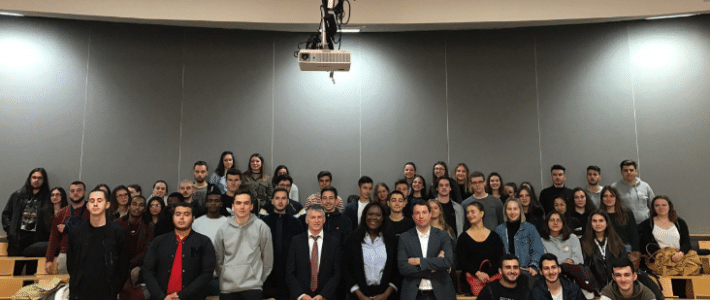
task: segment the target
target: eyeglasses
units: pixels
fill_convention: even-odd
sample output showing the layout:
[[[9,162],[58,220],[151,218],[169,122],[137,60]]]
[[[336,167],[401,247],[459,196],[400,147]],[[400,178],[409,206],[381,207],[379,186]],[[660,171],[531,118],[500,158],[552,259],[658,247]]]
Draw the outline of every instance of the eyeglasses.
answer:
[[[121,198],[128,197],[128,194],[117,194],[116,196],[117,198]]]
[[[442,167],[437,167],[433,169],[436,171],[441,171],[446,170]]]
[[[159,204],[154,204],[150,205],[151,208],[155,208],[160,207],[162,206]]]

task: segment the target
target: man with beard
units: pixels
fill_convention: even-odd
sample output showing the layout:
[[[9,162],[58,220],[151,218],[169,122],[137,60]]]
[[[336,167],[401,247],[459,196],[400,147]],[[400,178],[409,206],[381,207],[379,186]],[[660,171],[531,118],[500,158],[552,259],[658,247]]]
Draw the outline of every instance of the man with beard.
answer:
[[[271,203],[268,207],[272,208],[267,215],[263,216],[262,219],[270,228],[273,239],[274,255],[274,267],[264,283],[264,298],[274,298],[278,300],[288,300],[289,292],[285,276],[288,251],[293,237],[305,231],[303,224],[297,219],[293,215],[288,208],[290,201],[288,197],[289,193],[286,188],[278,187],[274,191]]]
[[[206,179],[208,175],[208,167],[206,161],[196,161],[193,167],[194,185],[194,192],[192,198],[194,202],[203,207],[205,207],[208,192],[211,191],[214,185],[207,182]]]
[[[401,289],[401,299],[409,299],[426,300],[430,299],[447,300],[452,300],[456,298],[454,287],[448,271],[453,265],[453,250],[451,241],[447,233],[431,225],[431,213],[425,200],[420,200],[414,204],[413,209],[414,228],[400,235],[397,256],[398,269],[403,277]]]
[[[116,221],[126,232],[126,240],[129,253],[130,265],[130,276],[124,287],[124,291],[130,292],[130,288],[139,283],[140,277],[140,268],[143,264],[148,247],[154,236],[154,226],[151,222],[144,220],[143,215],[146,210],[146,200],[141,196],[137,196],[131,200],[129,207],[129,213]]]
[[[36,168],[30,172],[23,187],[11,195],[2,214],[2,222],[3,228],[8,236],[8,256],[22,256],[25,249],[37,241],[37,235],[46,236],[45,225],[41,221],[45,219],[39,216],[42,210],[42,205],[48,201],[49,197],[49,190],[46,171],[42,168]],[[27,265],[27,274],[35,274],[37,266],[37,261],[24,262],[22,261],[15,261],[14,275],[21,275],[23,267]],[[45,231],[44,235],[37,231]]]
[[[290,175],[280,175],[272,181],[276,183],[275,188],[282,188],[286,190],[290,196],[293,180]],[[303,207],[298,201],[288,198],[288,202],[285,208],[289,215],[295,215],[303,211]],[[267,203],[260,211],[260,217],[268,216],[273,209],[273,200],[272,203]]]
[[[520,277],[520,266],[517,256],[510,254],[504,254],[501,258],[501,264],[499,271],[503,277],[500,280],[491,282],[486,285],[479,294],[477,298],[479,300],[516,300],[527,299],[529,298],[527,284],[525,281],[525,277]]]
[[[586,298],[577,284],[570,280],[564,277],[560,277],[561,268],[558,263],[558,258],[553,254],[548,253],[541,256],[540,261],[541,270],[544,280],[539,279],[532,290],[530,298],[533,300],[556,300],[560,299],[569,300],[586,300]]]
[[[150,245],[144,261],[142,274],[152,299],[188,300],[197,299],[206,299],[207,285],[212,278],[215,266],[215,253],[213,245],[209,238],[192,230],[192,224],[194,220],[192,206],[183,202],[175,204],[172,215],[175,230],[156,237]]]
[[[109,193],[100,189],[96,189],[89,194],[89,199],[86,206],[90,214],[89,221],[80,223],[69,232],[67,251],[67,266],[70,277],[69,289],[70,293],[70,299],[115,300],[122,288],[128,276],[129,270],[129,256],[125,233],[122,227],[115,222],[107,221],[106,211],[110,206]]]
[[[182,194],[185,202],[192,205],[195,212],[195,218],[198,218],[202,216],[206,213],[206,208],[204,203],[200,204],[194,200],[194,193],[195,189],[193,183],[186,179],[180,182],[178,191]]]
[[[86,208],[85,203],[85,184],[80,181],[75,181],[71,183],[69,190],[69,195],[71,202],[69,206],[63,208],[56,213],[53,219],[52,223],[50,236],[45,257],[46,258],[45,271],[49,274],[53,274],[55,255],[56,257],[56,267],[59,274],[68,274],[66,262],[67,256],[68,235],[71,228],[89,219],[89,212]]]

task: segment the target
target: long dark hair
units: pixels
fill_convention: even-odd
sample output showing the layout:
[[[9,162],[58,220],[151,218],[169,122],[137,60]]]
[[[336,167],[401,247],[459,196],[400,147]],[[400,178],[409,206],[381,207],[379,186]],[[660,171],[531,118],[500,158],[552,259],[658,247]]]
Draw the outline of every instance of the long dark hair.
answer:
[[[626,208],[621,202],[621,198],[619,197],[619,193],[617,189],[611,186],[605,186],[601,191],[600,196],[601,194],[601,198],[600,205],[602,210],[606,211],[606,206],[603,201],[604,193],[608,191],[615,197],[614,212],[616,216],[616,221],[621,225],[626,225],[629,212]]]
[[[441,177],[448,177],[449,173],[447,164],[443,161],[438,161],[433,165],[432,172],[432,182],[435,182],[438,178],[435,173],[434,169],[436,168],[436,165],[442,165],[444,169],[444,175]]]
[[[413,181],[418,178],[420,178],[422,182],[421,198],[423,200],[428,200],[428,195],[426,192],[427,187],[425,178],[421,175],[417,174],[413,179]],[[414,193],[413,187],[411,194],[410,192],[407,199],[409,203],[413,203]]]
[[[132,199],[130,192],[127,187],[123,185],[118,185],[120,186],[115,187],[111,193],[109,212],[109,216],[117,218],[121,217],[120,216],[119,209],[119,205],[117,197],[117,193],[122,190],[124,190],[127,194],[128,200],[126,206],[128,210],[130,206]]]
[[[275,168],[274,174],[272,178],[272,183],[274,187],[277,186],[278,182],[276,182],[277,177],[279,177],[278,172],[283,169],[286,170],[286,175],[290,175],[288,168],[284,165],[280,165]],[[263,162],[262,165],[263,167]]]
[[[505,190],[504,185],[505,187],[504,182],[500,174],[496,172],[492,172],[487,176],[485,190],[487,193],[492,195],[492,189],[490,186],[490,180],[492,176],[496,176],[499,178],[500,182],[500,186],[498,189],[498,191],[501,196],[501,200],[503,201],[507,200],[508,196]],[[532,202],[532,198],[531,196],[531,200]]]
[[[651,219],[657,216],[658,215],[654,207],[656,201],[660,199],[664,200],[668,203],[669,207],[668,218],[670,222],[676,223],[678,219],[678,215],[676,211],[672,202],[668,196],[664,195],[658,195],[653,198],[653,199],[651,203],[651,210],[650,217]]]
[[[382,233],[385,243],[386,243],[395,237],[393,233],[390,229],[389,219],[386,215],[387,210],[383,204],[379,202],[375,201],[376,202],[371,202],[366,205],[360,218],[360,222],[359,224],[353,233],[353,238],[355,238],[357,242],[362,243],[365,237],[368,233],[368,229],[366,223],[367,213],[371,207],[376,206],[381,210],[383,219],[382,224],[378,229],[378,233]]]
[[[252,175],[253,173],[250,165],[251,163],[251,159],[255,157],[259,159],[261,162],[260,173],[259,175],[260,179],[264,179],[264,180],[268,179],[268,175],[266,174],[265,173],[265,167],[266,169],[265,162],[263,156],[258,153],[255,153],[250,156],[249,161],[248,167],[246,172],[244,172],[244,176],[245,178],[250,180],[252,179]]]
[[[66,191],[61,187],[58,186],[51,189],[48,194],[50,197],[46,202],[42,204],[40,209],[43,211],[44,224],[49,233],[51,230],[51,225],[53,218],[55,214],[53,205],[51,202],[51,195],[55,190],[59,192],[61,197],[60,204],[60,208],[64,208],[64,207],[68,206],[68,199]]]
[[[21,194],[28,196],[32,195],[34,189],[31,184],[31,180],[32,174],[36,172],[40,172],[43,178],[43,182],[39,189],[38,196],[40,200],[40,203],[48,199],[49,195],[49,186],[46,169],[39,167],[30,171],[30,172],[23,187],[21,189]]]
[[[215,173],[217,174],[221,177],[225,175],[226,169],[223,161],[225,156],[228,155],[232,156],[233,163],[232,168],[237,168],[236,159],[235,161],[234,154],[230,151],[225,151],[221,154],[217,168],[215,169]]]
[[[599,209],[590,214],[584,235],[581,240],[582,249],[585,255],[589,256],[593,256],[596,248],[597,248],[595,240],[596,236],[592,224],[591,225],[593,216],[598,215],[602,216],[604,218],[607,225],[604,234],[607,241],[607,247],[615,257],[619,257],[625,250],[625,245],[615,231],[610,221],[609,215],[603,210]]]
[[[563,225],[560,233],[564,242],[570,238],[571,230],[568,226],[567,223],[566,217],[559,212],[554,210],[546,215],[542,232],[540,232],[541,239],[549,240],[550,236],[549,221],[552,215],[556,215],[560,218]]]
[[[589,195],[584,189],[580,187],[576,187],[573,191],[571,199],[568,199],[567,210],[567,215],[572,215],[572,214],[575,210],[576,206],[574,198],[574,195],[579,191],[583,192],[586,200],[584,210],[585,208],[585,213],[590,213],[596,210],[596,208],[594,204],[591,200]],[[571,207],[572,209],[569,208]]]
[[[146,210],[144,213],[144,222],[147,223],[152,222],[152,216],[150,212],[150,209],[152,202],[156,201],[160,204],[161,208],[161,211],[158,216],[159,221],[161,219],[165,213],[165,205],[162,198],[160,197],[155,196],[147,200],[146,205]]]

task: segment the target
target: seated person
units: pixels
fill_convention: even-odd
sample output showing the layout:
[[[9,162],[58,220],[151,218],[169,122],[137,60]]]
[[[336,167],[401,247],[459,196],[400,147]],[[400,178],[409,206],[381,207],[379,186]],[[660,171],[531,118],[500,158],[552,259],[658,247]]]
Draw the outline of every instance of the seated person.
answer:
[[[651,207],[651,217],[639,224],[641,235],[641,248],[651,254],[661,248],[673,248],[678,251],[673,255],[672,260],[676,262],[680,261],[691,249],[689,233],[688,227],[685,221],[679,217],[669,197],[664,195],[658,195],[652,200]]]
[[[501,266],[498,271],[502,274],[502,278],[489,284],[484,287],[479,295],[478,294],[477,300],[508,300],[512,299],[517,300],[529,299],[529,291],[525,276],[520,276],[520,266],[517,256],[510,254],[504,254],[500,259]]]
[[[600,300],[654,300],[657,298],[650,289],[637,281],[637,274],[632,262],[627,258],[616,259],[612,264],[613,281],[604,287],[600,294]]]
[[[501,238],[506,253],[517,255],[520,268],[533,276],[537,275],[539,268],[539,260],[544,251],[540,236],[538,232],[534,226],[526,221],[525,216],[522,212],[522,204],[516,199],[508,199],[504,205],[505,211],[504,218],[505,222],[497,227],[495,231]]]
[[[601,194],[602,196],[601,209],[605,211],[609,216],[611,224],[619,237],[624,243],[627,252],[640,251],[639,244],[639,236],[634,213],[622,205],[621,199],[619,197],[619,192],[614,188],[610,186],[605,186],[602,190]]]
[[[596,210],[590,217],[585,234],[582,238],[581,243],[585,263],[590,269],[594,275],[597,282],[597,291],[601,291],[602,288],[612,281],[612,275],[611,262],[615,259],[627,257],[627,252],[623,243],[616,233],[614,229],[610,224],[610,218],[608,214],[601,210]]]
[[[545,253],[549,253],[553,254],[559,259],[558,263],[579,264],[583,264],[584,260],[579,239],[576,235],[572,233],[566,223],[566,219],[562,213],[558,211],[553,211],[547,215],[543,230],[541,234],[542,242]]]
[[[471,290],[466,279],[466,273],[470,274],[484,284],[490,282],[490,277],[498,273],[500,266],[500,253],[503,253],[503,244],[499,235],[484,226],[485,211],[483,205],[479,202],[469,202],[465,209],[467,218],[471,226],[459,236],[456,249],[458,264],[462,272],[461,281],[463,290],[467,293]],[[487,260],[491,264],[481,264]]]
[[[559,276],[562,269],[558,264],[559,258],[553,254],[547,253],[542,255],[540,261],[541,270],[544,280],[538,280],[531,292],[530,299],[535,300],[551,300],[555,299],[574,300],[586,300],[586,298],[577,284],[563,276]]]

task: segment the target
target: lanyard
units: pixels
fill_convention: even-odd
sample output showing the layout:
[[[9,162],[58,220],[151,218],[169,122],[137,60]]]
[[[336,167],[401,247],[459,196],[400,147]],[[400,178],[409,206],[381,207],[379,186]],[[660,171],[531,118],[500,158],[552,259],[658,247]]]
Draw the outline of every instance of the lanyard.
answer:
[[[603,259],[606,259],[606,249],[607,241],[606,237],[603,241],[603,245],[601,244],[602,242],[601,242],[596,239],[595,240],[596,244],[598,247]]]

